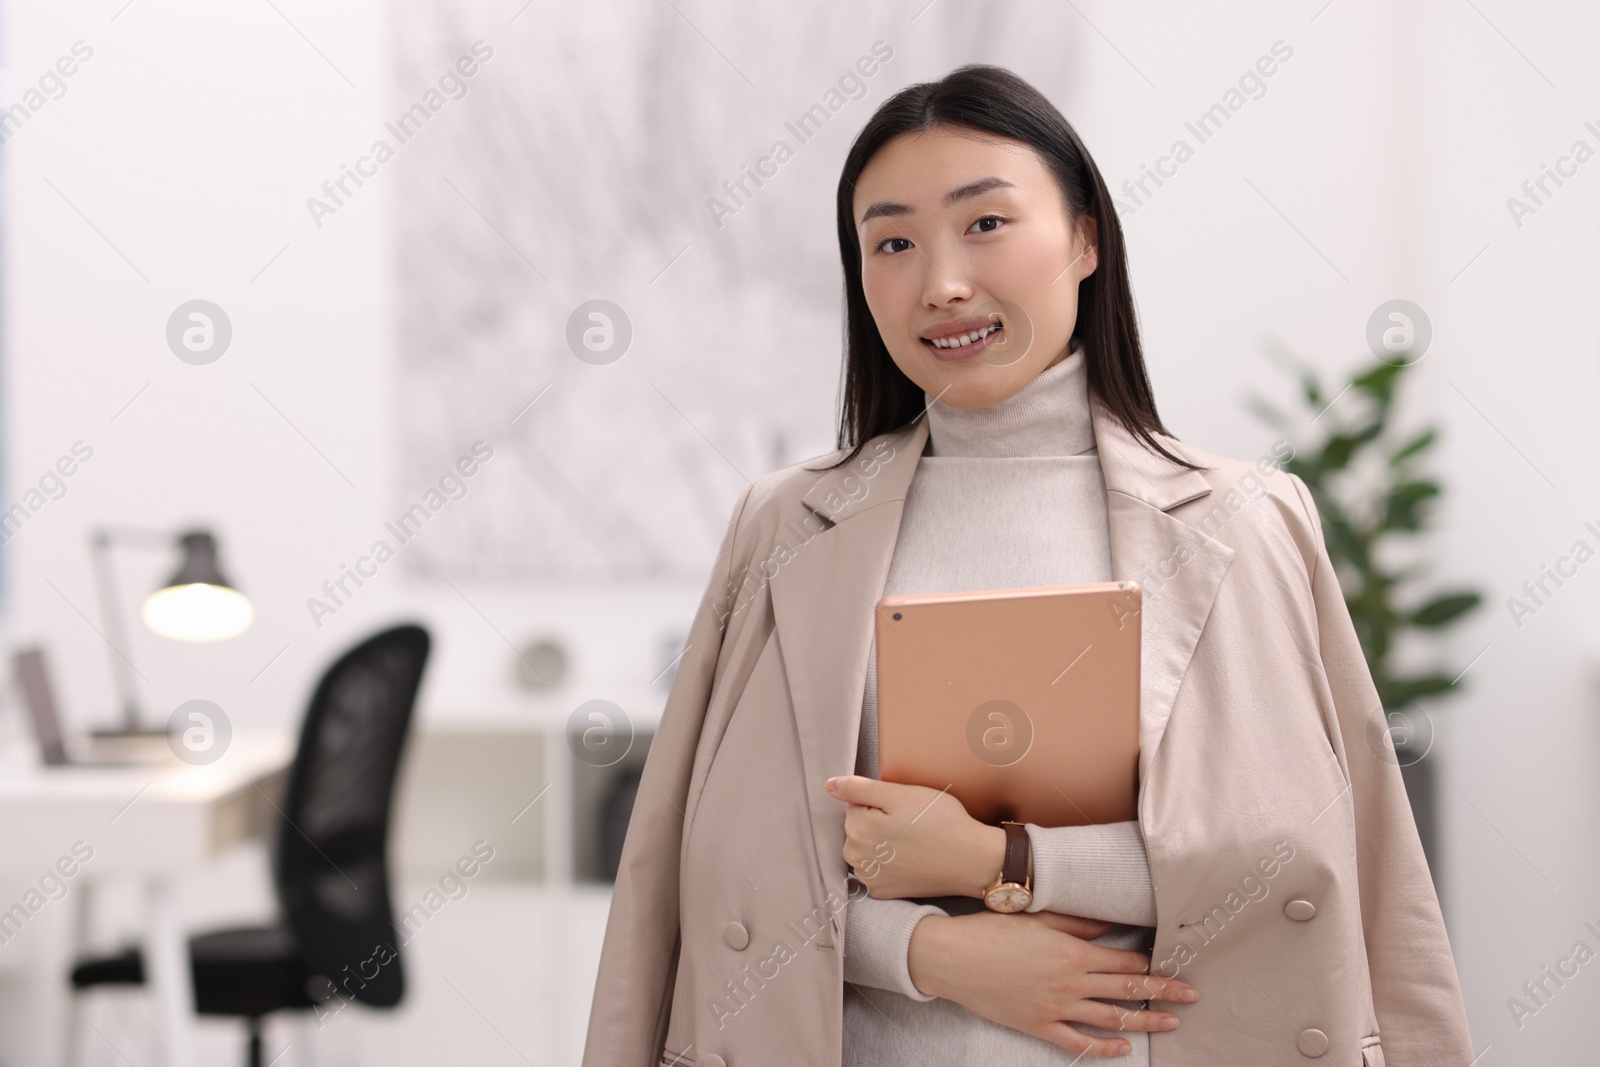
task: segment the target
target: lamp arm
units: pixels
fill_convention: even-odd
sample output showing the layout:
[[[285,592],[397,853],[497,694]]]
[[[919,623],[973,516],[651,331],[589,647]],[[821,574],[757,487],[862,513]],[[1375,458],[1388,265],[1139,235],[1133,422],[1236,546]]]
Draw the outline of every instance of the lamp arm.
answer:
[[[91,544],[103,624],[105,628],[113,675],[121,703],[125,729],[131,732],[139,730],[140,713],[131,658],[131,645],[114,569],[111,549],[113,545],[147,548],[170,548],[174,534],[170,531],[142,527],[101,525],[91,530]]]

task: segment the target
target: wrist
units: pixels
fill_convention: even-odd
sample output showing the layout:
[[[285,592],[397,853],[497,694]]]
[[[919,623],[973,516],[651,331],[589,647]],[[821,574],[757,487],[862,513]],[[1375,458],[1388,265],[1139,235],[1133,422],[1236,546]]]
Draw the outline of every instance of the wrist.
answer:
[[[944,965],[951,957],[953,943],[950,936],[955,933],[953,917],[941,914],[929,914],[917,922],[912,932],[907,951],[907,964],[912,983],[924,996],[943,997],[947,988],[944,983]]]
[[[967,871],[963,879],[964,884],[960,891],[964,895],[981,899],[1000,874],[1004,861],[1006,842],[1006,832],[1002,827],[985,824],[978,824],[974,845],[968,852],[969,862]]]

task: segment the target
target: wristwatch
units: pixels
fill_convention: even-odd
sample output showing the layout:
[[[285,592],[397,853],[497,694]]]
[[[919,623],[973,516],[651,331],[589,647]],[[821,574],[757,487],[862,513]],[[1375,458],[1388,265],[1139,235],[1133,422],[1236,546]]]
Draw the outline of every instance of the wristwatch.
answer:
[[[1024,911],[1032,901],[1031,881],[1029,874],[1031,843],[1024,824],[1010,821],[1000,823],[1007,835],[1002,868],[997,880],[984,890],[983,901],[992,912],[1013,913]]]

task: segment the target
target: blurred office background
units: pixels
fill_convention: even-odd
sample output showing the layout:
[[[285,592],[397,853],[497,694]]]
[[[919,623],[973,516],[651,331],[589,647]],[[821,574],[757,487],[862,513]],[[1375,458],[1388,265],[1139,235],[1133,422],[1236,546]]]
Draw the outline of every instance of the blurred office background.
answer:
[[[1578,1061],[1600,988],[1586,966],[1536,1003],[1523,988],[1583,941],[1599,949],[1596,860],[1600,565],[1578,567],[1523,614],[1508,605],[1581,540],[1599,546],[1600,393],[1596,384],[1600,106],[1593,63],[1600,13],[1579,3],[1316,0],[1235,5],[960,2],[765,7],[714,0],[557,6],[540,0],[185,3],[110,0],[72,5],[0,3],[4,74],[0,506],[13,516],[0,556],[4,651],[42,646],[68,733],[118,725],[122,663],[151,722],[198,698],[222,710],[233,739],[191,828],[207,861],[170,873],[158,908],[140,878],[98,877],[156,847],[140,770],[39,769],[29,707],[15,684],[0,703],[1,906],[28,909],[0,946],[0,1066],[61,1063],[75,950],[158,944],[161,923],[189,932],[273,918],[272,855],[247,829],[272,779],[225,776],[248,751],[282,771],[322,673],[344,652],[395,623],[420,621],[432,642],[395,794],[389,869],[394,910],[428,909],[402,949],[407,991],[392,1011],[354,1005],[307,1027],[272,1016],[262,1043],[281,1064],[576,1064],[608,902],[606,851],[730,511],[747,478],[831,450],[841,359],[834,188],[845,150],[873,108],[898,89],[976,60],[1009,66],[1048,94],[1075,125],[1120,201],[1151,371],[1163,417],[1184,441],[1241,458],[1266,454],[1280,435],[1246,410],[1252,393],[1296,410],[1293,381],[1268,357],[1288,351],[1336,383],[1376,361],[1367,336],[1375,311],[1404,299],[1426,316],[1432,343],[1409,373],[1397,417],[1442,430],[1430,467],[1446,488],[1424,544],[1437,574],[1481,590],[1485,607],[1404,655],[1464,671],[1427,712],[1435,869],[1482,1064]],[[174,535],[197,527],[215,535],[223,576],[254,604],[253,625],[226,641],[195,643],[156,635],[137,613],[182,561]],[[81,996],[82,1063],[161,1063],[174,1019],[133,986]],[[165,532],[111,550],[127,636],[109,631],[90,538],[102,526]],[[240,1063],[241,1026],[210,1017],[181,1023],[191,1063]],[[24,902],[80,838],[96,852],[35,909]],[[599,709],[627,741],[596,759],[570,741]],[[74,790],[127,798],[69,832]],[[571,339],[598,322],[627,338],[601,359]],[[794,151],[758,186],[745,176],[781,139]],[[799,138],[794,123],[818,106],[827,117]]]

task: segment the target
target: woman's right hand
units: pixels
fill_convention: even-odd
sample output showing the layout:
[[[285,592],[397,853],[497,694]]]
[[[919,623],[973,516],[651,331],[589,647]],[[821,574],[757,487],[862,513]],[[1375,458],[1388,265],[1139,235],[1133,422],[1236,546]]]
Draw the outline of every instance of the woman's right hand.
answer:
[[[1082,1055],[1117,1056],[1132,1051],[1126,1040],[1090,1036],[1069,1025],[1074,1022],[1115,1030],[1165,1031],[1177,1025],[1176,1017],[1166,1012],[1126,1009],[1107,1000],[1164,1000],[1185,1002],[1197,999],[1197,992],[1187,982],[1150,976],[1148,955],[1089,943],[1109,929],[1110,923],[1044,911],[1010,914],[987,912],[957,916],[932,915],[921,920],[914,929],[907,955],[914,985],[925,994],[952,1000],[978,1015]]]

